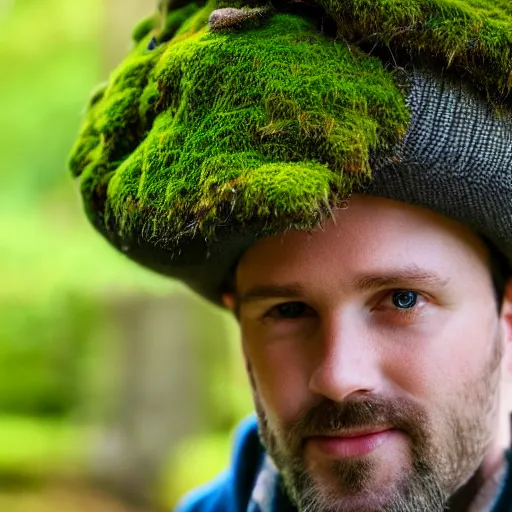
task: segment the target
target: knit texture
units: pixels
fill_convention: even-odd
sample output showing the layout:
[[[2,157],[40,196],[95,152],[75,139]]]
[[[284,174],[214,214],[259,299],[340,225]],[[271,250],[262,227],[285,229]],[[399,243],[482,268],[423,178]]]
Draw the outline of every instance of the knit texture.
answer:
[[[411,124],[403,143],[398,145],[392,158],[377,159],[373,164],[374,171],[372,183],[360,191],[366,193],[422,206],[468,225],[475,231],[489,239],[512,261],[512,121],[509,113],[497,116],[493,109],[463,84],[436,78],[416,71],[411,77],[411,88],[407,102],[412,112]]]

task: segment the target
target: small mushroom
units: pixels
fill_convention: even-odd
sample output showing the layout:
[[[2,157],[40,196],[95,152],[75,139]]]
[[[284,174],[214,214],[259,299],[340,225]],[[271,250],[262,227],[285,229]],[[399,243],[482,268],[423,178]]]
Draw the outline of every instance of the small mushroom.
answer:
[[[269,7],[260,7],[256,8],[248,9],[224,8],[218,9],[212,12],[209,18],[209,26],[212,31],[220,31],[241,26],[246,22],[250,20],[256,20],[267,15],[270,10]]]

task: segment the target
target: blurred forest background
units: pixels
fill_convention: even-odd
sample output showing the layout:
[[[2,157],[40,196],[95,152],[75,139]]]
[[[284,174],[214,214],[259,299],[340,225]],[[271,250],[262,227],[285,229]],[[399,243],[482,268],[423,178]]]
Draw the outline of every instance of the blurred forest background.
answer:
[[[66,170],[66,158],[78,131],[89,90],[102,81],[129,50],[133,25],[155,9],[156,0],[0,0],[0,295],[0,510],[11,512],[90,512],[169,511],[185,491],[211,478],[228,463],[231,431],[238,420],[252,409],[237,340],[237,327],[232,319],[192,295],[180,285],[147,272],[115,252],[91,229],[84,217],[75,184]]]

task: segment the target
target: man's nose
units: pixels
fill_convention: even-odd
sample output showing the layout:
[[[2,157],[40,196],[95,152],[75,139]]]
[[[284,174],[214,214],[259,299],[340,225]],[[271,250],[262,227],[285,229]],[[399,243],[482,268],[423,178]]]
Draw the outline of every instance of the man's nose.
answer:
[[[379,351],[375,344],[370,328],[354,314],[347,313],[323,318],[318,331],[318,337],[314,342],[313,356],[311,360],[311,371],[309,385],[311,391],[337,402],[362,395],[378,392],[382,381]]]

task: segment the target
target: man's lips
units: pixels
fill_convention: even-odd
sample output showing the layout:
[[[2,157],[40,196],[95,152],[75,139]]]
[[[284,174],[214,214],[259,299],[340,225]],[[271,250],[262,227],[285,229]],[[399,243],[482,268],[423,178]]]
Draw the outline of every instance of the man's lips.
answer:
[[[387,428],[388,429],[371,430],[356,432],[352,432],[336,435],[326,435],[313,436],[306,438],[305,443],[306,447],[325,456],[332,458],[350,458],[359,457],[370,453],[388,441],[398,433],[397,429]]]

